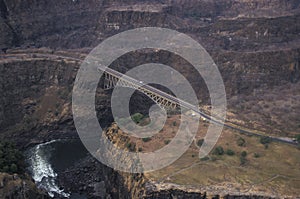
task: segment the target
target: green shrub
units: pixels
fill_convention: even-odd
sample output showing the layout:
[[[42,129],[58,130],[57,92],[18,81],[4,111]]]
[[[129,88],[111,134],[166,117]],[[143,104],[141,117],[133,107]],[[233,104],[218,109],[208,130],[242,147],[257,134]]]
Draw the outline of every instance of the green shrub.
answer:
[[[177,124],[175,120],[173,123],[173,126],[176,126]]]
[[[130,151],[135,151],[136,149],[136,144],[134,143],[127,143],[126,146],[129,150]]]
[[[241,137],[240,136],[236,142],[238,146],[245,147],[246,145],[246,141]]]
[[[126,144],[126,147],[129,149],[130,148],[132,144],[130,142]]]
[[[142,120],[144,116],[140,113],[136,113],[131,116],[132,120],[136,123],[138,123]]]
[[[245,165],[247,162],[246,155],[247,157],[247,152],[246,151],[242,151],[241,155],[240,156],[240,163],[241,165]]]
[[[204,141],[204,139],[200,139],[197,141],[197,145],[200,147],[203,145]]]
[[[255,152],[253,156],[256,158],[259,158],[260,156],[260,154],[256,153]]]
[[[247,152],[245,151],[244,150],[241,154],[242,157],[246,157],[247,156]]]
[[[241,156],[240,159],[240,163],[241,165],[245,165],[247,163],[247,159],[245,157]]]
[[[214,153],[216,155],[223,155],[224,154],[224,150],[222,146],[219,146],[215,148]]]
[[[266,136],[264,136],[260,138],[260,143],[265,145],[266,144],[272,143],[270,142],[272,141],[270,137]]]
[[[170,140],[164,140],[164,142],[166,145],[170,143]]]
[[[148,142],[152,139],[149,137],[145,137],[147,138],[142,138],[142,141],[144,142]]]
[[[202,161],[206,161],[210,159],[208,158],[210,157],[206,156],[202,158],[199,159]]]
[[[235,152],[233,150],[229,149],[227,149],[226,152],[227,155],[231,156],[235,155]]]
[[[296,141],[299,143],[300,143],[300,134],[299,134],[295,136]],[[299,127],[300,129],[300,124]]]

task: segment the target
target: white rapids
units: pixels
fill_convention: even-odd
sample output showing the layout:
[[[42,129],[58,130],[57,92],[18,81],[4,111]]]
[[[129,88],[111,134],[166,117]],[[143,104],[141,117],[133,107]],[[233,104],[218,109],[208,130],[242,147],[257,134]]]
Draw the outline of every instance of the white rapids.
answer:
[[[47,191],[50,197],[54,197],[55,195],[59,195],[64,197],[68,197],[71,195],[68,193],[64,192],[64,190],[59,188],[59,187],[56,182],[57,174],[54,170],[49,160],[51,156],[51,152],[53,151],[53,147],[50,145],[53,143],[58,141],[59,140],[54,140],[52,141],[37,145],[28,151],[28,153],[27,158],[28,156],[29,169],[32,173],[32,176],[34,180],[38,187]]]

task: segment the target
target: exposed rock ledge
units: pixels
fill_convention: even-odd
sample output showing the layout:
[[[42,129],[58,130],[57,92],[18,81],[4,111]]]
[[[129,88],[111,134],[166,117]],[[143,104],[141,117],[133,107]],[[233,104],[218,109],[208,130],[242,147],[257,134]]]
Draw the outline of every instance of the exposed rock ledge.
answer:
[[[152,182],[148,181],[145,186],[147,197],[150,196],[157,198],[171,197],[173,195],[180,196],[184,196],[184,198],[217,198],[232,199],[236,198],[251,199],[258,199],[277,198],[277,196],[268,194],[268,193],[256,191],[250,191],[246,194],[245,192],[239,192],[231,190],[234,185],[227,184],[223,186],[204,186],[180,185],[172,183],[164,183]],[[287,196],[283,198],[288,198]]]
[[[99,197],[108,198],[142,198],[146,199],[155,198],[180,198],[191,199],[195,198],[200,199],[212,198],[213,199],[217,198],[232,199],[238,198],[249,199],[260,199],[279,198],[269,193],[264,193],[257,190],[240,190],[240,192],[234,191],[239,185],[230,184],[206,186],[198,186],[180,185],[168,183],[160,183],[152,181],[146,176],[143,174],[132,174],[113,170],[113,169],[106,166],[91,157],[88,157],[78,162],[75,166],[60,174],[59,180],[64,189],[71,192],[79,190],[82,193],[88,195],[89,198],[95,198]],[[125,147],[126,139],[123,133],[119,132],[116,125],[113,125],[104,132],[108,138],[114,141],[116,145],[121,148]],[[119,154],[114,151],[111,152],[120,160],[130,162],[130,158],[125,153]],[[289,197],[281,196],[280,197],[288,198]]]
[[[0,173],[0,198],[7,198],[20,199],[29,198],[42,199],[49,198],[46,193],[42,192],[43,191],[38,190],[34,183],[30,178],[29,176],[22,176],[22,177],[16,174],[12,175],[5,173]]]

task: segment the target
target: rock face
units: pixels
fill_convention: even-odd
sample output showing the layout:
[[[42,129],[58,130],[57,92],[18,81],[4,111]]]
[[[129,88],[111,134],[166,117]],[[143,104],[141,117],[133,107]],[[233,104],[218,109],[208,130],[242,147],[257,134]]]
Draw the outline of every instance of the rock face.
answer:
[[[46,194],[37,189],[33,181],[30,180],[28,176],[22,177],[22,178],[16,174],[12,175],[11,175],[4,173],[0,173],[0,198],[11,198],[20,199],[29,198],[44,199],[49,198]]]
[[[2,94],[0,97],[0,129],[2,129],[0,136],[16,141],[22,146],[48,140],[60,138],[72,137],[76,136],[73,122],[71,106],[72,93],[73,85],[76,75],[80,63],[66,60],[59,58],[52,59],[33,57],[26,59],[18,58],[17,54],[11,54],[0,62],[0,72],[6,76],[0,76],[0,91]],[[226,51],[212,52],[211,55],[218,65],[225,84],[227,97],[230,98],[236,95],[249,95],[255,90],[259,90],[270,89],[276,86],[294,83],[298,81],[300,72],[297,62],[291,61],[299,50],[294,50],[288,50],[253,52],[243,52]],[[208,103],[208,92],[202,79],[186,61],[179,57],[167,52],[160,51],[158,52],[147,52],[142,56],[142,52],[135,52],[121,57],[112,63],[112,67],[119,69],[124,65],[132,67],[140,64],[152,62],[162,63],[173,67],[187,77],[195,89],[199,99],[204,103]],[[110,99],[110,91],[105,91],[98,89],[96,100],[96,105],[99,121],[104,126],[109,125],[112,120],[111,111],[109,107]],[[137,98],[131,102],[133,108],[132,112],[137,111],[147,114],[148,109],[144,105],[153,103],[147,97],[137,94]],[[52,56],[61,52],[43,52],[47,55]],[[73,52],[67,56],[77,56]]]
[[[283,39],[287,42],[292,40],[290,33],[297,31],[299,21],[295,15],[300,14],[299,1],[295,0],[278,0],[274,1],[266,0],[246,0],[242,1],[234,0],[209,1],[205,0],[179,1],[158,0],[154,1],[142,1],[126,0],[122,1],[110,0],[91,0],[85,1],[79,0],[71,1],[73,0],[36,1],[0,0],[0,29],[2,33],[0,39],[0,48],[9,48],[19,46],[33,46],[37,47],[46,46],[54,48],[78,48],[95,46],[106,37],[121,31],[138,27],[151,26],[164,27],[181,30],[187,30],[188,34],[195,30],[202,35],[194,35],[204,42],[208,39],[209,43],[212,38],[219,42],[212,44],[217,48],[228,48],[228,43],[232,43],[225,37],[233,37],[233,43],[236,39],[233,33],[237,31],[237,40],[243,35],[243,29],[247,30],[248,25],[249,35],[244,35],[244,37],[255,37],[261,36],[268,37],[263,39],[268,41],[274,36],[278,39]],[[288,23],[282,23],[277,29],[272,29],[272,23],[280,23],[282,20]],[[223,19],[231,19],[224,22]],[[218,28],[213,31],[214,27]],[[210,31],[206,31],[208,27]]]
[[[180,0],[178,1],[173,1],[172,6],[172,13],[181,14],[182,16],[186,16],[207,17],[214,18],[218,16],[229,18],[234,17],[245,17],[249,18],[266,17],[275,17],[288,15],[299,11],[299,3],[297,0],[287,1],[274,0],[274,1],[265,0],[259,1],[261,0],[210,0],[212,1],[203,0],[199,1],[195,0],[189,1]]]
[[[123,199],[128,198],[159,199],[171,198],[186,199],[216,199],[220,198],[227,199],[236,199],[240,198],[247,199],[270,199],[273,197],[261,196],[253,194],[249,195],[236,195],[232,194],[224,195],[213,195],[221,192],[210,192],[212,191],[203,192],[199,189],[190,189],[192,188],[174,184],[169,185],[162,183],[155,183],[150,180],[143,174],[132,174],[114,170],[100,163],[93,157],[89,156],[81,160],[74,166],[66,171],[59,174],[59,180],[60,184],[65,190],[69,192],[83,194],[88,196],[88,198],[119,198]],[[128,149],[126,145],[128,137],[114,124],[106,130],[105,133],[108,139],[112,141],[114,145],[125,150],[131,150],[133,149]],[[118,162],[129,162],[130,157],[127,154],[108,150]]]
[[[79,64],[78,63],[65,61],[61,59],[53,60],[34,58],[30,58],[17,61],[10,62],[3,61],[0,65],[0,70],[6,76],[0,78],[0,90],[2,94],[0,98],[0,120],[1,138],[12,140],[21,146],[43,142],[49,140],[76,136],[72,115],[71,104],[73,84]],[[105,126],[111,122],[108,103],[108,98],[101,93],[99,94],[97,107],[101,124]]]
[[[0,73],[5,75],[0,76],[0,139],[7,139],[15,141],[22,147],[56,138],[64,138],[76,136],[71,109],[71,93],[76,73],[80,64],[61,58],[39,58],[31,52],[32,57],[24,59],[19,57],[22,52],[13,52],[15,48],[27,49],[23,53],[27,53],[33,49],[44,47],[54,49],[41,53],[50,54],[66,54],[70,56],[76,56],[82,52],[97,45],[106,38],[123,31],[134,28],[149,26],[170,28],[187,34],[202,44],[210,53],[218,66],[223,77],[228,98],[241,94],[248,95],[257,90],[269,89],[275,86],[296,83],[300,78],[299,62],[300,52],[300,0],[144,0],[140,1],[132,0],[53,0],[49,1],[33,0],[0,0],[0,47],[2,51],[0,63]],[[138,197],[142,195],[147,198],[163,198],[175,195],[184,198],[205,197],[199,193],[188,193],[177,190],[143,192],[144,181],[142,176],[136,176],[120,174],[90,159],[81,165],[77,175],[68,170],[64,175],[66,177],[65,184],[74,190],[91,191],[94,197],[101,197],[104,193],[113,197],[120,197],[123,193],[125,197]],[[202,101],[206,103],[208,93],[203,81],[196,74],[186,61],[175,55],[162,51],[157,52],[146,52],[142,57],[140,52],[135,52],[121,57],[111,65],[116,68],[126,65],[128,69],[142,63],[155,62],[163,63],[172,66],[186,76],[199,94]],[[109,92],[99,91],[96,97],[99,122],[108,125],[112,121],[109,105]],[[142,104],[132,102],[137,110],[141,110]],[[9,197],[19,197],[11,192],[7,192]],[[227,198],[238,198],[233,195]],[[101,176],[100,180],[93,176]]]

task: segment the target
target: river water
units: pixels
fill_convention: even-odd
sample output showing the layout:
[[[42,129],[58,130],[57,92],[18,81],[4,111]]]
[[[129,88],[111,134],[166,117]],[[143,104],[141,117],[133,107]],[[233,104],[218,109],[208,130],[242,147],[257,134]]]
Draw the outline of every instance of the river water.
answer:
[[[63,171],[72,166],[78,161],[83,158],[87,156],[87,151],[80,141],[81,140],[54,140],[46,143],[39,144],[31,148],[25,153],[28,165],[29,165],[28,169],[38,187],[48,192],[49,196],[54,197],[62,197],[74,199],[82,199],[86,198],[86,197],[77,193],[69,193],[58,186],[57,179],[58,173]]]

